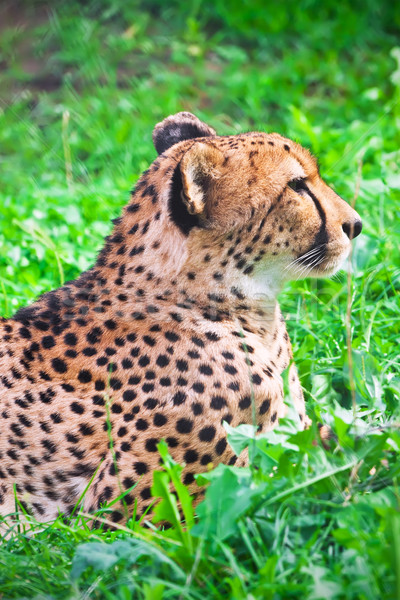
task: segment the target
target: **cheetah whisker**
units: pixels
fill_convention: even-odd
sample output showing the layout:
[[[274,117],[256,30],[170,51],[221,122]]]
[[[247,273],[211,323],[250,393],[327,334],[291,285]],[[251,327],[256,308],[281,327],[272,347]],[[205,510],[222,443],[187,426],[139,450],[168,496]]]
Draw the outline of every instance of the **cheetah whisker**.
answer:
[[[296,280],[300,280],[299,279],[304,277],[310,273],[313,269],[323,262],[323,256],[318,256],[314,258],[314,260],[309,264],[302,267],[304,268],[297,271],[297,275]]]
[[[319,253],[325,244],[321,244],[302,255],[298,257],[289,263],[285,268],[285,270],[286,270],[295,266],[299,263],[301,265],[304,260],[304,259],[312,257],[314,255]]]

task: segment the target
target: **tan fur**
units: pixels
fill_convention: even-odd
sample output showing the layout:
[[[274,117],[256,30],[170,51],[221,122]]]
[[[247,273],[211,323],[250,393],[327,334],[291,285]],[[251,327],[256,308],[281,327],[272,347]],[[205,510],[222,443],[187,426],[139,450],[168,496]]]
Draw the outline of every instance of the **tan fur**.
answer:
[[[84,510],[94,510],[136,484],[125,500],[131,514],[136,497],[141,513],[149,503],[153,470],[160,465],[155,443],[165,438],[176,461],[186,463],[185,482],[191,484],[194,474],[205,469],[209,463],[240,464],[227,444],[223,420],[234,426],[252,422],[251,398],[254,394],[259,432],[272,428],[284,413],[281,374],[291,361],[291,347],[276,298],[284,282],[296,276],[332,274],[349,252],[350,240],[342,228],[355,225],[360,217],[321,180],[314,158],[301,146],[276,134],[254,133],[221,137],[190,113],[179,113],[155,127],[155,145],[160,151],[167,147],[141,179],[95,266],[76,280],[44,296],[9,319],[0,321],[0,397],[2,433],[0,439],[0,509],[3,516],[14,510],[13,485],[38,519],[46,520],[72,508],[97,468],[98,472],[84,500]],[[303,396],[294,365],[290,372],[291,391],[301,420],[307,426]],[[117,468],[116,473],[107,431],[107,412],[110,417]],[[291,189],[287,182],[305,177],[308,191]],[[111,519],[118,521],[127,517],[118,502]],[[315,264],[303,265],[298,259],[310,250]]]

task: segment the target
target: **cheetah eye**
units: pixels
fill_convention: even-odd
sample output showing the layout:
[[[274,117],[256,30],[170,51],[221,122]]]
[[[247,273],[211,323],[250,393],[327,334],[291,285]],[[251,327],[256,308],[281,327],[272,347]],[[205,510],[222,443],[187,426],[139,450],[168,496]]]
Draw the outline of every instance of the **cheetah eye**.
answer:
[[[307,191],[307,187],[305,182],[307,178],[296,178],[290,181],[289,180],[288,186],[297,193],[301,191]]]

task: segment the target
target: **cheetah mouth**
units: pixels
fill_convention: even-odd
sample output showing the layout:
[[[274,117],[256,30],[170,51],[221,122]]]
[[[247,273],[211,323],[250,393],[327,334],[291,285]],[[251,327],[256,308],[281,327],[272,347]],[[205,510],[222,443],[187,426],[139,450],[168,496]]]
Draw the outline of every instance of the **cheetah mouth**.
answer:
[[[326,249],[324,256],[320,261],[316,261],[311,267],[308,267],[310,276],[319,277],[328,277],[333,275],[342,268],[343,264],[349,255],[349,251],[345,249],[330,250]]]
[[[348,249],[338,248],[330,248],[328,243],[315,245],[306,252],[302,254],[288,265],[296,278],[310,277],[324,277],[332,275],[338,271],[347,257],[349,253]]]

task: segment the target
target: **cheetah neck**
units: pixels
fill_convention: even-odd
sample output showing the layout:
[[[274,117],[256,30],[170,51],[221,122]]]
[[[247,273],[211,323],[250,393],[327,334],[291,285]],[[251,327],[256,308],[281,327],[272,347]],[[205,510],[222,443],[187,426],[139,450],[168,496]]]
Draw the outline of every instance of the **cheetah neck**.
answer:
[[[33,310],[39,312],[48,306],[61,322],[70,319],[88,319],[99,322],[107,318],[128,322],[137,319],[150,318],[175,321],[185,326],[221,326],[228,323],[257,332],[264,337],[275,328],[277,318],[277,296],[280,290],[279,266],[261,269],[248,275],[237,269],[240,231],[228,235],[198,228],[188,236],[178,228],[171,218],[168,208],[168,196],[170,189],[164,182],[170,180],[173,168],[169,160],[164,167],[156,161],[139,182],[129,204],[108,238],[95,266],[72,283],[42,298]],[[228,249],[235,244],[235,253]]]
[[[221,258],[228,249],[226,235],[199,229],[186,236],[174,223],[168,210],[168,195],[171,189],[167,186],[159,188],[156,182],[171,179],[170,161],[166,171],[155,162],[147,174],[139,181],[130,203],[125,209],[122,218],[117,221],[112,235],[108,238],[91,275],[101,305],[105,304],[117,316],[154,312],[158,317],[175,318],[180,321],[203,320],[218,323],[234,321],[259,329],[261,321],[263,333],[273,328],[276,320],[277,297],[282,285],[279,266],[259,270],[249,276],[237,270],[235,254],[221,263]],[[81,281],[87,280],[87,275],[83,274]],[[229,237],[235,241],[236,232]]]

